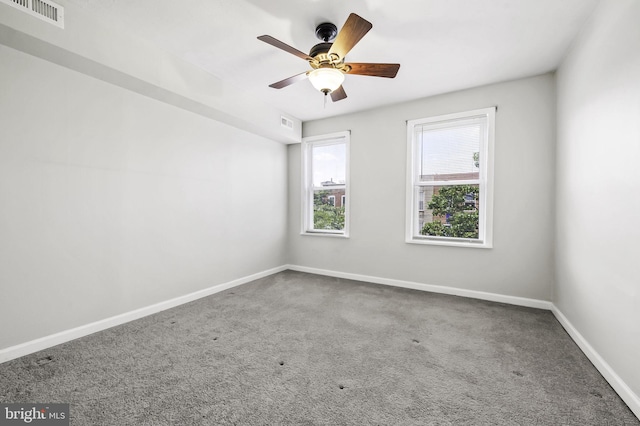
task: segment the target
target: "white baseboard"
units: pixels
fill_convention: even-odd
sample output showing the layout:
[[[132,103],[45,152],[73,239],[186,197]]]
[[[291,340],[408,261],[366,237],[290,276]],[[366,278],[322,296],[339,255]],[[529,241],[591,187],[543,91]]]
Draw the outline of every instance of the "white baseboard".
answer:
[[[118,315],[57,333],[3,349],[0,349],[0,363],[4,362],[45,349],[119,325],[156,313],[214,294],[287,269],[285,265],[267,270],[231,281],[155,304]]]
[[[460,296],[497,302],[521,306],[550,310],[552,309],[552,302],[543,300],[504,295],[493,293],[470,290],[452,287],[426,284],[414,282],[349,273],[320,269],[294,265],[287,265],[288,269],[296,271],[360,281],[425,291],[430,292]]]
[[[610,366],[577,330],[557,307],[553,304],[552,311],[554,315],[563,327],[591,362],[618,394],[636,416],[640,419],[640,398],[615,372]]]

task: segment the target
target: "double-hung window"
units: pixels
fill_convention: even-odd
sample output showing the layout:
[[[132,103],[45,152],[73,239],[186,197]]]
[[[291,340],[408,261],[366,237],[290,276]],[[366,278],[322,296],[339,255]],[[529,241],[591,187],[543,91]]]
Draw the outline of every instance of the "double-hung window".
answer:
[[[493,160],[493,147],[495,116],[495,107],[408,121],[408,149],[406,241],[411,243],[492,248]]]
[[[349,132],[341,132],[327,135],[304,138],[302,142],[302,233],[308,235],[348,236],[349,220],[349,172],[349,146],[350,136]]]

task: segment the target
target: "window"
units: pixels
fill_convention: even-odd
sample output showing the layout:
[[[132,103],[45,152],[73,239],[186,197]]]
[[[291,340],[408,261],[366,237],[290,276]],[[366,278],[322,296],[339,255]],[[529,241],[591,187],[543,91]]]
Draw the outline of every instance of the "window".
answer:
[[[306,235],[313,235],[348,236],[348,220],[349,216],[348,207],[349,188],[348,182],[349,146],[350,135],[348,131],[328,135],[304,138],[302,144],[302,175],[303,179],[302,210],[302,233]],[[340,199],[339,205],[335,202]]]
[[[493,141],[494,137],[495,107],[466,112],[408,121],[407,224],[406,241],[410,243],[464,246],[490,248],[492,243]]]

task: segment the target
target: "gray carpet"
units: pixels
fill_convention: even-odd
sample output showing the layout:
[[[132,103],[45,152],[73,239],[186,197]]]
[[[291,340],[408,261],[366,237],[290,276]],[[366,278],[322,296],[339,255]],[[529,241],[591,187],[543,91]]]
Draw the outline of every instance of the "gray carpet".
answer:
[[[209,297],[0,365],[0,402],[70,402],[72,425],[281,425],[640,425],[638,421],[548,311],[286,271]]]

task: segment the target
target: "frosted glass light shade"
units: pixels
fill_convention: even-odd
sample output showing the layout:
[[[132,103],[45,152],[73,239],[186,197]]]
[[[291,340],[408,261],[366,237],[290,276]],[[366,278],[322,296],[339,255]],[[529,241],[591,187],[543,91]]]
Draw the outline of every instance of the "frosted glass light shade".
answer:
[[[312,85],[318,90],[324,93],[329,93],[339,88],[342,84],[345,78],[345,75],[337,69],[331,68],[318,68],[309,73],[308,77]]]

